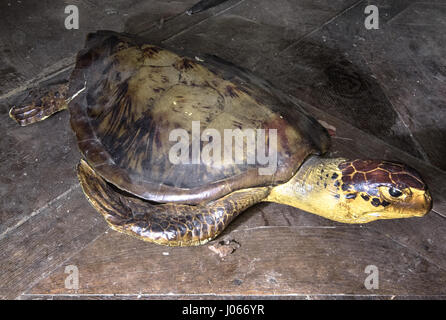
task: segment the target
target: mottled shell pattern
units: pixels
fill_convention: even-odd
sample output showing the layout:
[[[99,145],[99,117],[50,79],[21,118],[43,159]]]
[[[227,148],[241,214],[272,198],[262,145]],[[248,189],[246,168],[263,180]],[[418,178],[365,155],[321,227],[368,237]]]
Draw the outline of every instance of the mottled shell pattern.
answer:
[[[329,138],[325,129],[285,95],[277,91],[267,83],[228,63],[209,57],[193,59],[153,45],[135,37],[111,32],[97,32],[88,36],[86,46],[78,55],[75,68],[70,78],[70,93],[78,95],[69,103],[72,127],[77,137],[79,149],[91,167],[105,179],[119,188],[144,199],[160,202],[199,203],[204,200],[217,199],[233,191],[251,187],[276,185],[290,179],[308,155],[324,153],[329,147]],[[272,175],[259,175],[258,164],[243,163],[226,165],[192,164],[172,164],[168,158],[169,150],[177,142],[169,141],[169,132],[180,127],[190,133],[192,121],[200,121],[201,131],[211,127],[221,132],[225,129],[277,129],[277,171]]]

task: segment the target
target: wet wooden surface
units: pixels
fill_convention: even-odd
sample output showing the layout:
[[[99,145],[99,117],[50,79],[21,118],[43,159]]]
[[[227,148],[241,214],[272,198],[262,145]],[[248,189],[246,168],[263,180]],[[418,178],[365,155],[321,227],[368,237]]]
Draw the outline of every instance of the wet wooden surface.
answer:
[[[25,299],[76,298],[148,298],[278,297],[285,298],[405,298],[410,297],[441,298],[446,296],[446,164],[445,125],[446,121],[444,33],[439,31],[444,24],[445,1],[377,1],[381,15],[380,30],[366,30],[363,24],[366,1],[254,1],[230,1],[193,17],[181,14],[194,1],[178,2],[137,1],[132,5],[118,1],[113,6],[92,6],[87,0],[79,5],[85,24],[76,34],[61,30],[50,36],[47,28],[63,27],[63,7],[51,1],[40,7],[26,7],[16,18],[26,36],[5,32],[0,37],[0,59],[9,63],[0,73],[0,149],[0,297]],[[66,113],[60,113],[43,122],[24,128],[19,127],[7,117],[8,106],[24,97],[26,87],[43,81],[66,77],[74,54],[83,44],[86,32],[102,28],[138,32],[167,46],[184,48],[191,52],[215,54],[252,70],[304,103],[308,111],[336,128],[332,156],[387,158],[403,160],[421,171],[426,178],[434,199],[434,210],[423,218],[383,221],[360,225],[344,225],[289,207],[276,204],[260,204],[250,209],[234,221],[221,237],[205,246],[190,248],[171,248],[148,244],[110,230],[99,214],[92,209],[80,190],[75,173],[75,166],[79,158]],[[65,289],[65,268],[70,265],[78,266],[80,278],[78,290]],[[367,265],[376,265],[379,271],[379,290],[368,290],[364,285]],[[221,258],[210,246],[218,246],[219,241],[228,241],[236,250]],[[17,8],[0,11],[11,21]],[[45,16],[51,16],[44,25],[38,24]],[[60,44],[61,39],[70,44],[66,47]]]

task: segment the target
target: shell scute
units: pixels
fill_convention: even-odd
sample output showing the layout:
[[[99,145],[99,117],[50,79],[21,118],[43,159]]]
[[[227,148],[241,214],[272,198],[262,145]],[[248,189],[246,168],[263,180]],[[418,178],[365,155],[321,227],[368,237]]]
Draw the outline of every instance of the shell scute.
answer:
[[[375,183],[379,182],[386,183],[390,184],[393,183],[389,172],[384,170],[379,169],[375,169],[375,170],[367,172],[365,175],[366,175],[366,178],[367,182],[371,183]]]

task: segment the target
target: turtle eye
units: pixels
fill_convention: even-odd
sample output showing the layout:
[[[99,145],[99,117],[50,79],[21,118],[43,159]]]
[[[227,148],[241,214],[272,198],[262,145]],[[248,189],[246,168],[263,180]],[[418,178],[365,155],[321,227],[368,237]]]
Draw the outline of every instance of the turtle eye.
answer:
[[[389,190],[389,194],[393,197],[400,197],[402,195],[402,191],[401,191],[398,189],[394,187],[390,187]]]

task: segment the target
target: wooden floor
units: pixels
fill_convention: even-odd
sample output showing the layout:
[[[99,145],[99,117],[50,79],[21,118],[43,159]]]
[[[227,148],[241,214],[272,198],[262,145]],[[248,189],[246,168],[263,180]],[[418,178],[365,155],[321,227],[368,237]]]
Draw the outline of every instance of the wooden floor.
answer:
[[[64,30],[64,5],[59,1],[0,4],[0,165],[0,297],[26,299],[89,298],[199,298],[258,297],[307,299],[336,298],[379,298],[446,298],[446,72],[446,1],[375,0],[380,10],[380,30],[366,30],[364,9],[370,1],[344,0],[288,0],[230,0],[201,14],[189,16],[182,13],[196,1],[116,1],[113,7],[101,7],[84,0],[79,2],[80,30]],[[361,225],[344,225],[286,206],[275,204],[260,204],[245,212],[216,240],[205,246],[188,248],[169,248],[146,243],[110,230],[102,218],[89,204],[82,193],[75,174],[75,166],[80,158],[66,112],[62,112],[40,123],[22,128],[8,118],[9,107],[42,82],[66,78],[86,34],[97,29],[137,32],[168,47],[186,49],[190,52],[212,53],[252,70],[304,103],[310,113],[336,129],[331,156],[383,158],[402,160],[416,168],[425,176],[434,198],[434,209],[424,218],[382,221]],[[364,284],[368,274],[364,271],[371,264],[379,270],[379,289],[368,290]],[[66,288],[67,266],[76,266],[79,272],[79,289]]]

